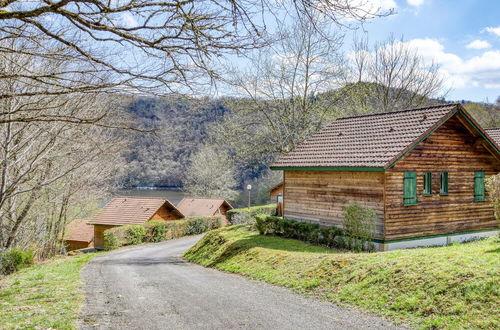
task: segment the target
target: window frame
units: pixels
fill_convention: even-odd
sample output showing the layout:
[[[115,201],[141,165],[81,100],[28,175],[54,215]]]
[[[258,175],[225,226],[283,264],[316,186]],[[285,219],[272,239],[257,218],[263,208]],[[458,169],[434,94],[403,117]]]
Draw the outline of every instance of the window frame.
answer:
[[[426,171],[428,172],[424,172],[423,178],[424,176],[424,186],[423,195],[426,196],[432,196],[433,192],[432,187],[432,172]]]
[[[417,191],[417,173],[415,172],[404,172],[403,179],[403,205],[407,206],[416,205],[418,204]],[[412,191],[414,196],[408,196],[408,193],[412,193]]]
[[[485,179],[485,172],[483,171],[475,171],[474,174],[474,202],[483,202],[486,200]],[[483,194],[479,195],[476,194],[478,186],[477,181],[477,179],[481,179],[478,181],[481,182],[480,186],[482,189],[482,193]]]
[[[441,171],[440,174],[440,195],[443,196],[447,196],[449,193],[449,173],[446,171]]]

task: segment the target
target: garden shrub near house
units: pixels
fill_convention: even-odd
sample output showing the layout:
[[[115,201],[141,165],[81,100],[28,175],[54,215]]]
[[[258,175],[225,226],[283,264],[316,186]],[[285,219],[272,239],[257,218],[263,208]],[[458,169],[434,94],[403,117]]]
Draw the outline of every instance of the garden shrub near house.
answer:
[[[221,217],[214,216],[210,217],[203,217],[190,217],[179,220],[160,222],[154,221],[139,225],[122,226],[106,230],[104,233],[104,249],[109,250],[114,249],[122,246],[140,244],[144,242],[159,242],[184,236],[200,234],[207,231],[221,227],[223,222]]]
[[[331,226],[321,226],[318,224],[297,221],[280,217],[261,214],[256,216],[255,226],[261,235],[272,235],[287,238],[296,239],[313,244],[339,248],[350,249],[356,251],[368,250],[370,251],[374,249],[372,241],[376,220],[376,213],[371,209],[357,205],[349,205],[344,212],[344,230]]]
[[[375,230],[376,221],[377,217],[375,212],[372,209],[355,204],[347,206],[344,212],[344,229],[346,236],[346,241],[344,244],[350,249],[360,251],[364,249],[373,250],[374,248],[372,241]]]
[[[8,249],[0,252],[0,274],[5,275],[12,273],[22,268],[27,267],[34,264],[34,254],[32,250]]]
[[[267,204],[269,205],[253,206],[255,207],[234,209],[227,211],[227,217],[230,224],[233,225],[247,223],[255,223],[255,217],[260,214],[271,215],[276,215],[276,210],[277,204]]]
[[[322,245],[330,247],[339,247],[343,248],[346,246],[343,245],[346,240],[344,232],[340,229],[335,227],[320,226],[317,224],[302,222],[289,219],[261,214],[256,216],[256,221],[255,226],[261,235],[272,235],[287,238],[296,239],[318,245]]]
[[[491,202],[492,203],[494,207],[495,215],[496,219],[500,222],[500,174],[499,174],[492,176],[488,179],[487,184],[487,188],[490,196]]]

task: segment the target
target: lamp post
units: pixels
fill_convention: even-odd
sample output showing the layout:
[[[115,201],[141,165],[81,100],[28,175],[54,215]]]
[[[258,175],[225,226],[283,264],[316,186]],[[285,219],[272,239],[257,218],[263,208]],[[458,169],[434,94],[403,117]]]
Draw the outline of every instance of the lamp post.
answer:
[[[247,188],[248,192],[248,208],[250,208],[251,204],[251,191],[252,187],[251,184],[248,184],[246,188]]]

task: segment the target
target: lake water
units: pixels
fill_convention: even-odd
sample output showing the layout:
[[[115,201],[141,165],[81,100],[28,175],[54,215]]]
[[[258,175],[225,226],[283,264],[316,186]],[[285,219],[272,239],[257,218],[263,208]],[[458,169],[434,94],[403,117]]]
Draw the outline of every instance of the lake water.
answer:
[[[176,206],[187,194],[182,191],[171,189],[165,190],[167,189],[125,189],[123,190],[119,190],[116,192],[116,196],[125,196],[148,197],[160,197],[168,200]]]

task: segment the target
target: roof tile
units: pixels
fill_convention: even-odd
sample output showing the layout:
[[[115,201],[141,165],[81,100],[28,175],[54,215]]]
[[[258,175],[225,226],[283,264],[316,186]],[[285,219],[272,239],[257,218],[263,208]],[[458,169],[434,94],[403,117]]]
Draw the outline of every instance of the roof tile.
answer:
[[[330,124],[290,152],[281,156],[271,167],[383,167],[401,152],[440,121],[443,117],[457,109],[458,104],[446,104],[436,106],[402,111],[345,118],[340,118]]]
[[[195,198],[183,198],[176,207],[186,216],[212,216],[225,202],[230,210],[232,207],[228,202],[223,199],[196,198]]]
[[[145,223],[164,205],[169,209],[178,212],[181,218],[184,215],[172,204],[167,200],[162,198],[144,197],[118,197],[113,199],[102,209],[100,213],[93,217],[89,223],[93,224],[114,225],[133,225]]]

